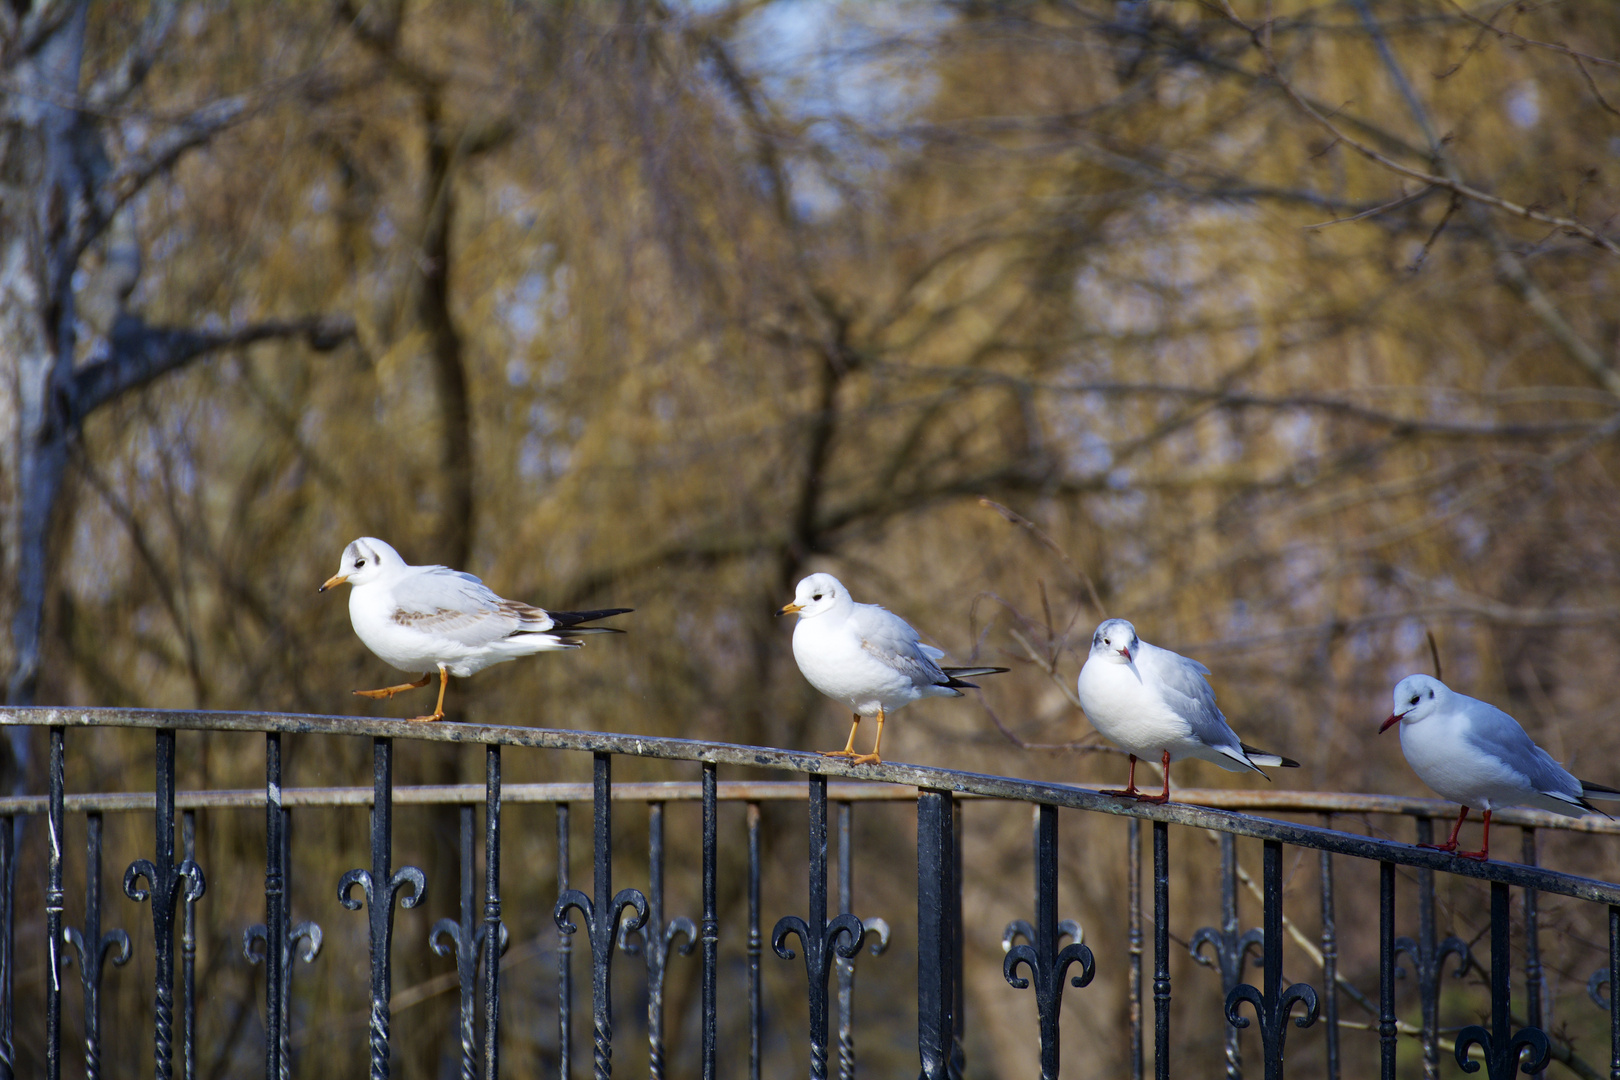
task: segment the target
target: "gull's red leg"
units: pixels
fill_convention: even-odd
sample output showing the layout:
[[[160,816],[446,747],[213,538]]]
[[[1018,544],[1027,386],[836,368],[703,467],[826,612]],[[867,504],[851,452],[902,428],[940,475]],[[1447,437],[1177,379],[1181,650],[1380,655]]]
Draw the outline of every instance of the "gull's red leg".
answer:
[[[1482,846],[1480,850],[1473,852],[1462,851],[1456,853],[1460,857],[1474,859],[1481,861],[1488,861],[1489,831],[1492,811],[1486,810],[1483,816],[1483,827]]]
[[[1165,749],[1162,753],[1162,767],[1164,779],[1163,790],[1161,794],[1156,796],[1144,795],[1138,795],[1139,801],[1156,804],[1163,804],[1168,802],[1170,798],[1170,756],[1169,751]]]
[[[1464,820],[1468,817],[1469,810],[1468,806],[1463,806],[1446,843],[1439,845],[1420,843],[1416,846],[1429,849],[1450,852],[1454,852],[1457,847],[1457,839]]]
[[[1130,767],[1128,784],[1126,789],[1101,789],[1098,793],[1122,798],[1138,799],[1142,797],[1135,785],[1134,778],[1135,768],[1138,760],[1135,754],[1129,755]]]

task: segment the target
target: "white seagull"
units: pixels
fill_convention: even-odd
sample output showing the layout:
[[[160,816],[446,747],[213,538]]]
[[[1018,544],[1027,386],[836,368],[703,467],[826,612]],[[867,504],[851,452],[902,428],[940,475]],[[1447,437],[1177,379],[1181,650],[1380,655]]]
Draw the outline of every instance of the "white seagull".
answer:
[[[1408,763],[1421,780],[1442,797],[1463,807],[1445,845],[1419,845],[1456,852],[1458,833],[1472,806],[1484,811],[1482,846],[1478,852],[1457,852],[1458,856],[1486,860],[1492,810],[1499,807],[1528,806],[1572,817],[1599,811],[1587,799],[1620,800],[1620,790],[1577,779],[1534,742],[1514,718],[1489,703],[1455,692],[1431,675],[1415,674],[1402,679],[1393,690],[1393,713],[1379,726],[1380,733],[1399,723],[1401,746]]]
[[[1083,710],[1095,729],[1130,754],[1130,775],[1127,788],[1101,793],[1155,803],[1168,803],[1171,762],[1194,757],[1232,771],[1252,770],[1265,776],[1258,766],[1298,767],[1298,762],[1243,744],[1217,708],[1205,665],[1168,650],[1140,641],[1132,624],[1124,619],[1108,619],[1094,631],[1090,653],[1078,677],[1077,690]],[[1140,793],[1133,780],[1138,757],[1161,759],[1164,776],[1163,794],[1155,796]]]
[[[443,718],[444,695],[449,676],[468,677],[483,668],[534,653],[581,647],[580,635],[624,631],[580,624],[633,610],[620,608],[581,612],[554,612],[498,596],[473,575],[438,565],[411,566],[387,542],[364,536],[346,546],[338,572],[319,587],[321,592],[347,581],[353,586],[349,604],[352,627],[365,645],[382,660],[406,672],[423,672],[419,681],[373,690],[355,690],[355,694],[383,700],[403,691],[427,686],[436,667],[441,681],[435,712],[413,719],[434,722]]]
[[[799,614],[791,643],[796,661],[805,678],[820,692],[851,709],[854,715],[850,735],[844,750],[826,752],[826,756],[851,758],[855,764],[881,763],[880,747],[885,714],[921,698],[935,696],[962,696],[962,689],[978,687],[964,678],[1009,671],[1001,667],[939,667],[944,651],[920,642],[917,631],[900,617],[879,606],[854,602],[845,588],[833,575],[817,572],[797,584],[794,601],[782,607],[776,614]],[[877,729],[872,754],[858,754],[852,746],[861,717],[877,717]]]

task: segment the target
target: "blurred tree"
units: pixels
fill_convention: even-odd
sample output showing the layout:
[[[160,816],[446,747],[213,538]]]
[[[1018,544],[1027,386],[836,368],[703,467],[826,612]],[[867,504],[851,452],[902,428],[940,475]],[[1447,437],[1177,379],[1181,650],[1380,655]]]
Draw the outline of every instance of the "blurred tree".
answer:
[[[971,702],[918,705],[889,731],[896,758],[1096,782],[1114,765],[1015,744],[1095,744],[1070,699],[1081,646],[1103,611],[1132,618],[1145,638],[1210,661],[1221,702],[1249,738],[1303,760],[1302,787],[1414,788],[1395,745],[1368,741],[1393,680],[1428,664],[1424,630],[1437,633],[1450,682],[1513,710],[1560,756],[1613,760],[1616,708],[1606,683],[1620,639],[1616,238],[1620,14],[1606,5],[1480,5],[1449,0],[857,2],[237,5],[199,2],[4,5],[0,343],[6,377],[2,532],[12,697],[56,701],[342,711],[380,669],[316,586],[354,535],[380,534],[413,562],[445,562],[486,576],[499,592],[551,605],[633,604],[632,637],[487,673],[461,687],[456,718],[683,734],[800,747],[835,746],[841,718],[799,679],[774,612],[805,571],[834,569],[861,599],[889,604],[965,663],[978,651],[1027,664]],[[993,980],[975,988],[976,1059],[1029,1072],[1026,1004]],[[999,852],[1025,850],[1027,821],[972,815],[970,909],[1000,896]],[[258,759],[209,742],[186,763],[188,784],[253,785]],[[293,783],[358,782],[361,749],[301,753],[292,745]],[[1100,925],[1114,917],[1119,874],[1090,862],[1063,886]],[[308,835],[310,903],[324,903],[343,837]],[[470,758],[402,753],[402,780],[472,776]],[[135,747],[109,739],[86,781],[119,787]],[[571,763],[516,755],[510,780],[574,776]],[[224,941],[255,901],[211,896],[214,932]],[[449,1024],[411,1025],[410,1060],[428,1060]],[[1098,1070],[1122,1067],[1114,1041],[1069,1044]],[[550,880],[514,883],[513,910],[543,910]],[[355,1009],[348,987],[310,988],[322,1016]],[[1100,968],[1093,1001],[1123,1002],[1119,970]],[[873,879],[874,901],[905,895],[906,883]],[[1604,872],[1595,853],[1570,851],[1570,868]],[[980,498],[1039,528],[1045,547]],[[1251,782],[1193,769],[1188,782]]]

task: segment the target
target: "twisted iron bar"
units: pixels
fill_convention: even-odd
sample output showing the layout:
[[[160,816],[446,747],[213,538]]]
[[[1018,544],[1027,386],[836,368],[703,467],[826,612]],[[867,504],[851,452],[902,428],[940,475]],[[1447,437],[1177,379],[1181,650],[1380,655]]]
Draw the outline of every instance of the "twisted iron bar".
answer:
[[[191,857],[175,861],[174,823],[175,733],[173,729],[159,729],[156,738],[156,859],[136,859],[127,869],[122,883],[125,894],[137,903],[151,901],[155,948],[154,1039],[155,1076],[160,1080],[170,1080],[172,1073],[174,991],[174,929],[176,904],[183,898],[189,902],[202,898],[207,885],[202,870]],[[149,885],[144,888],[137,883],[144,878]]]
[[[429,931],[429,944],[436,955],[455,957],[460,995],[458,1029],[461,1051],[460,1074],[463,1080],[477,1080],[478,1070],[477,1000],[479,991],[480,960],[485,958],[488,930],[475,899],[474,840],[474,807],[465,805],[459,808],[459,853],[460,857],[459,914],[458,919],[440,918]],[[504,956],[509,946],[509,934],[504,924],[499,924],[498,939],[499,954]]]
[[[617,942],[621,918],[627,908],[634,912],[629,928],[636,931],[646,924],[649,915],[647,898],[638,890],[629,887],[612,894],[611,875],[611,756],[598,752],[593,766],[594,900],[576,888],[562,891],[554,910],[554,921],[564,934],[574,934],[578,927],[567,917],[570,910],[577,911],[584,921],[592,956],[593,986],[593,1075],[596,1080],[607,1080],[611,1077],[612,1037],[611,958]]]
[[[95,811],[87,816],[87,876],[84,928],[67,927],[62,931],[64,940],[73,948],[73,953],[63,952],[63,964],[71,964],[75,952],[79,959],[80,979],[84,997],[84,1035],[86,1080],[98,1080],[101,1074],[100,987],[109,952],[113,966],[124,966],[131,957],[131,943],[126,930],[114,929],[103,933],[101,929],[101,892],[103,815]]]
[[[772,950],[783,960],[793,960],[797,954],[784,943],[790,934],[799,937],[807,976],[810,1047],[811,1052],[810,1073],[813,1080],[826,1080],[828,1045],[827,986],[834,956],[853,957],[861,949],[866,931],[858,917],[844,912],[829,921],[826,916],[827,825],[826,815],[827,777],[814,775],[809,778],[808,816],[809,820],[808,919],[791,914],[778,920],[771,934]]]
[[[373,740],[374,790],[370,833],[372,869],[352,869],[343,873],[338,886],[338,900],[349,911],[359,910],[364,903],[368,911],[371,976],[371,1000],[369,1026],[371,1080],[386,1080],[390,1073],[391,985],[390,948],[394,925],[395,897],[408,883],[413,891],[398,902],[405,910],[418,906],[425,897],[426,880],[422,870],[408,865],[393,873],[391,857],[392,793],[392,740],[378,737]],[[356,884],[363,890],[364,901],[351,895]]]

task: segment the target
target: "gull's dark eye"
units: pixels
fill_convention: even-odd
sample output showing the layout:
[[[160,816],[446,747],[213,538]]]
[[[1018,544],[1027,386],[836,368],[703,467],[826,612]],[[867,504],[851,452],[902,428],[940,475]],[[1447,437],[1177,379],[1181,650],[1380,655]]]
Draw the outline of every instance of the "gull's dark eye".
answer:
[[[821,594],[816,594],[811,598],[815,601],[819,601],[823,598]]]
[[[355,569],[361,569],[365,564],[365,560],[362,558],[356,559],[353,565]]]
[[[1410,704],[1415,705],[1419,703],[1420,697],[1419,695],[1415,695],[1410,699]]]

